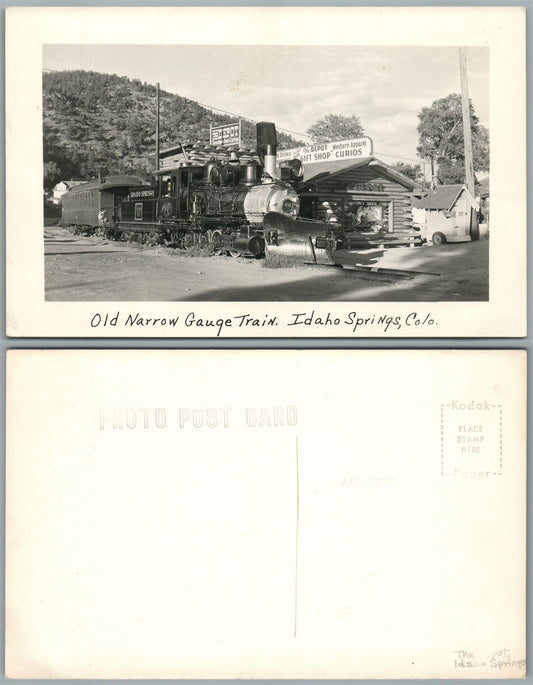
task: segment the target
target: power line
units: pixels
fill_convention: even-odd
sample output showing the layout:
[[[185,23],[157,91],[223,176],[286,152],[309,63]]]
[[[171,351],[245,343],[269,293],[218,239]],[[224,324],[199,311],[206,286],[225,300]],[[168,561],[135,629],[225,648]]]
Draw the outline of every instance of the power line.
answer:
[[[375,150],[374,154],[399,159],[406,161],[416,162],[419,164],[424,160],[410,158],[403,156],[393,155],[376,151]]]
[[[230,116],[236,117],[249,122],[253,124],[257,124],[257,121],[239,114],[232,112],[195,100],[195,102],[201,106],[208,109],[226,114]],[[281,127],[277,125],[277,129],[284,132],[289,133],[307,138],[310,138],[310,135],[305,133],[295,131]]]

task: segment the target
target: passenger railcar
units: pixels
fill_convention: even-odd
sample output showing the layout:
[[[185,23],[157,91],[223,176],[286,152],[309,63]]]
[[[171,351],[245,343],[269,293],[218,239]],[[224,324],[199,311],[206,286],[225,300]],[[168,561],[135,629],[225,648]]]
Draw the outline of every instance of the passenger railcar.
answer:
[[[143,183],[138,177],[126,175],[114,175],[89,181],[78,185],[72,188],[63,195],[62,202],[62,225],[78,232],[93,232],[101,228],[113,226],[118,219],[120,204],[128,194],[129,190],[132,186],[139,186]]]

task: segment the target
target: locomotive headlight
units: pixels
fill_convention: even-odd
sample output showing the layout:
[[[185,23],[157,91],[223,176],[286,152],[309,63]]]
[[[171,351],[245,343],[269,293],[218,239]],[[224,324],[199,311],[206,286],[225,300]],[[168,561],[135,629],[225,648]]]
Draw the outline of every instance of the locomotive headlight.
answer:
[[[297,216],[299,209],[299,199],[295,190],[290,187],[282,185],[273,188],[265,211],[276,212],[293,217]]]

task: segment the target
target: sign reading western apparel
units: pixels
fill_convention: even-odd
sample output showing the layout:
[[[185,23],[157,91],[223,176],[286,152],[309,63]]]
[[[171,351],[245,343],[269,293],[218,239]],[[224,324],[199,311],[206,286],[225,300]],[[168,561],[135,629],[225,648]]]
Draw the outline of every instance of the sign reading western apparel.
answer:
[[[217,146],[241,146],[241,122],[239,119],[239,123],[235,123],[212,127],[210,129],[210,144]]]
[[[360,137],[362,138],[344,140],[327,143],[317,143],[307,146],[282,150],[278,150],[277,156],[279,161],[284,161],[291,160],[296,158],[301,160],[304,164],[352,159],[356,160],[371,156],[373,153],[373,143],[370,137]]]

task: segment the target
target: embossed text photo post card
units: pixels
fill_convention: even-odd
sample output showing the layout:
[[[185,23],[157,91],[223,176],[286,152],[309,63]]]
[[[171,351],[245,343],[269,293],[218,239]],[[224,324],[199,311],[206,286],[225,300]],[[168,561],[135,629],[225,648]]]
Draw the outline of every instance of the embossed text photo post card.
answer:
[[[15,7],[6,9],[7,332],[8,336],[230,338],[515,337],[526,336],[526,123],[525,10],[522,6],[430,7]]]
[[[54,679],[298,678],[353,679],[414,678],[500,679],[525,677],[526,535],[526,353],[515,351],[16,351],[8,353],[7,390],[6,672],[9,678]]]

